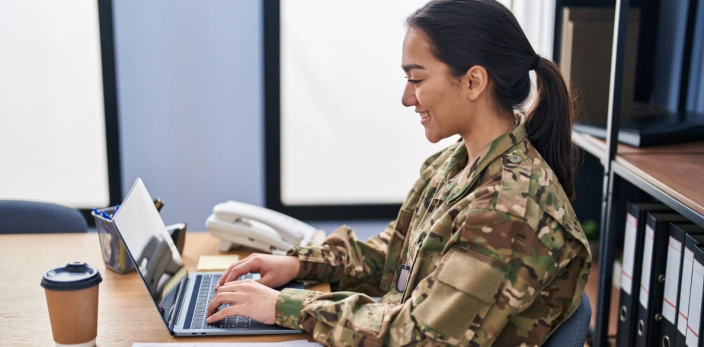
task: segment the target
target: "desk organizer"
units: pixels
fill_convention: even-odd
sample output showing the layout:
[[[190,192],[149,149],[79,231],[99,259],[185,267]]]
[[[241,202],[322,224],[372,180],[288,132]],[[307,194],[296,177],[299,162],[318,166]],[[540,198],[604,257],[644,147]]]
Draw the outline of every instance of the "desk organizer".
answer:
[[[99,238],[103,257],[106,267],[118,273],[127,273],[135,270],[133,264],[128,254],[124,244],[118,234],[117,228],[112,220],[100,215],[104,212],[112,216],[116,207],[109,207],[104,209],[100,209],[91,213],[94,217],[96,228]]]

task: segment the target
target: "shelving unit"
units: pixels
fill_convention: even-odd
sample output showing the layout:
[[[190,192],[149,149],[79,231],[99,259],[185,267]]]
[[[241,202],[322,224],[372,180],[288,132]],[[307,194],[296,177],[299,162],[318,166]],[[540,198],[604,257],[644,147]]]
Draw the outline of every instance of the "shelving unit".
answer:
[[[704,141],[643,148],[636,148],[618,144],[617,137],[621,116],[619,111],[623,102],[633,102],[629,100],[621,100],[621,77],[624,71],[623,60],[625,43],[626,17],[630,0],[617,0],[615,5],[616,11],[614,30],[614,39],[611,68],[610,89],[606,139],[602,140],[580,133],[573,132],[573,142],[586,153],[597,158],[603,167],[602,212],[599,245],[599,255],[595,262],[598,266],[597,278],[591,277],[590,281],[597,281],[596,327],[593,341],[595,346],[608,346],[608,327],[611,319],[616,319],[611,312],[613,267],[616,251],[622,242],[625,222],[625,210],[627,201],[644,199],[661,201],[699,226],[704,228]],[[686,40],[692,40],[693,14],[688,12],[687,19]],[[687,101],[681,96],[679,103],[679,112],[685,114],[683,108]],[[698,0],[690,0],[688,9],[695,12]],[[686,93],[686,79],[683,78],[679,87],[680,93]],[[690,62],[687,57],[684,68],[689,68]]]
[[[634,187],[649,197],[664,203],[699,226],[704,227],[704,185],[700,184],[699,178],[704,176],[704,143],[690,143],[691,147],[683,151],[667,147],[642,150],[631,148],[632,152],[618,153],[610,164],[608,192],[605,203],[607,210],[604,214],[600,247],[598,277],[598,291],[595,345],[600,346],[607,345],[607,327],[611,318],[606,307],[610,307],[614,257],[614,249],[623,236],[623,227],[625,223],[625,214],[624,209],[626,201],[630,199],[642,199],[643,195],[636,197],[622,193],[624,186]]]
[[[600,252],[595,264],[598,268],[591,271],[599,277],[592,276],[589,281],[597,281],[597,303],[595,312],[597,337],[601,333],[601,342],[595,345],[607,345],[609,333],[613,334],[613,328],[615,316],[611,300],[613,289],[604,294],[608,288],[612,288],[613,264],[615,260],[614,250],[618,248],[618,244],[623,238],[623,231],[625,223],[625,204],[628,199],[639,200],[657,200],[663,202],[694,223],[704,227],[704,186],[698,178],[704,179],[704,141],[645,148],[636,148],[619,144],[611,165],[609,194],[605,196],[605,204],[611,204],[607,214],[609,227],[602,226],[602,230],[607,230],[600,241],[608,240],[607,248],[601,248],[611,252]],[[590,155],[600,158],[606,155],[606,141],[587,135],[574,132],[572,141]],[[609,331],[608,324],[613,325]]]

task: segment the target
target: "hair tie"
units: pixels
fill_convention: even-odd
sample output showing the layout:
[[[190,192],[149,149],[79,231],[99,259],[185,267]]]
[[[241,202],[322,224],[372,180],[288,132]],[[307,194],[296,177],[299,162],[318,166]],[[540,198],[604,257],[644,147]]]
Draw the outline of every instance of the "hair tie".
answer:
[[[535,58],[533,63],[529,69],[530,70],[535,70],[537,67],[541,59],[540,55],[536,54]]]

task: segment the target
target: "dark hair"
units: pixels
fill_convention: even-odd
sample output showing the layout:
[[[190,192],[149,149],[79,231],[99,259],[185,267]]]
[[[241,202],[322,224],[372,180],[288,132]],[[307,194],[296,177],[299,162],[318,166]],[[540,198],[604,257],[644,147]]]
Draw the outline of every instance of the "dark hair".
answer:
[[[531,89],[529,70],[534,67],[537,78],[537,99],[526,115],[526,130],[530,141],[555,173],[568,197],[574,198],[574,164],[576,160],[576,151],[571,142],[571,134],[574,110],[569,92],[559,69],[554,62],[541,58],[536,66],[536,53],[512,13],[504,6],[493,0],[432,0],[406,19],[407,27],[421,30],[429,39],[432,53],[439,60],[448,65],[453,76],[462,76],[471,66],[479,65],[485,68],[493,85],[494,98],[503,112],[521,108],[527,100]]]

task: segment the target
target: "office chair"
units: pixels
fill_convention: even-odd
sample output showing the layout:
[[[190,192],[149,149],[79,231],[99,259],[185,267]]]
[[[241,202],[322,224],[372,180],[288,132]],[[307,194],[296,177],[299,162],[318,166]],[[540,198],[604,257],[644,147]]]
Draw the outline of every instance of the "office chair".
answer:
[[[580,304],[572,316],[567,319],[550,337],[543,345],[546,347],[583,347],[586,341],[591,319],[592,312],[588,296],[585,291]]]
[[[6,200],[0,200],[0,234],[46,233],[59,233],[88,232],[88,227],[86,221],[82,214],[76,209],[60,205],[49,203],[30,201]]]

